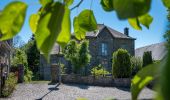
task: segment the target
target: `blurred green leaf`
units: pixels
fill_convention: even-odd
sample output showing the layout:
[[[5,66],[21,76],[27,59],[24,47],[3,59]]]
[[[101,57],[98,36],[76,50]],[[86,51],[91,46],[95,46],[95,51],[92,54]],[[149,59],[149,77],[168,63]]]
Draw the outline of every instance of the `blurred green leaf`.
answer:
[[[74,20],[74,31],[75,37],[79,40],[84,39],[86,34],[86,30],[85,30],[79,26],[79,22],[78,17],[75,17]]]
[[[129,18],[128,20],[129,24],[135,29],[138,30],[142,30],[142,26],[141,28],[138,18]]]
[[[132,80],[131,86],[132,100],[137,100],[137,98],[142,89],[150,82],[154,79],[156,74],[157,74],[158,70],[159,63],[158,65],[158,63],[154,63],[154,64],[149,65],[145,67],[136,74]]]
[[[165,61],[166,61],[164,65],[165,66],[162,66],[161,74],[160,81],[161,85],[160,86],[160,94],[158,95],[162,96],[163,100],[169,100],[170,96],[169,94],[170,92],[170,49],[168,49],[167,57]]]
[[[92,10],[85,9],[87,10],[83,10],[78,16],[78,21],[79,19],[78,23],[79,21],[79,26],[87,31],[93,31],[97,29],[97,23],[94,15]]]
[[[62,21],[64,14],[64,5],[58,2],[57,2],[47,7],[45,7],[44,11],[41,12],[43,12],[40,16],[39,23],[38,21],[37,29],[35,33],[35,38],[37,41],[37,46],[44,55],[48,61],[49,59],[49,54],[51,51],[56,41],[58,35],[61,31]]]
[[[139,22],[143,25],[149,29],[149,27],[153,20],[152,16],[148,15],[150,14],[146,14],[144,15],[143,15],[139,17]]]
[[[52,0],[39,0],[40,4],[42,4],[42,6],[44,6],[49,3],[52,3],[54,1]]]
[[[30,27],[33,33],[35,33],[37,28],[38,22],[40,18],[40,15],[38,14],[33,14],[30,16],[29,23]]]
[[[163,3],[165,7],[170,8],[170,0],[162,0]]]
[[[101,3],[102,8],[106,11],[113,11],[114,9],[113,4],[114,6],[113,1],[114,0],[101,0],[100,5]]]
[[[134,18],[140,16],[149,12],[151,3],[151,0],[114,0],[114,8],[117,13],[119,18],[121,19]]]
[[[58,36],[57,39],[58,44],[61,44],[59,45],[63,47],[69,42],[71,35],[71,27],[70,12],[70,8],[69,10],[66,6],[65,9],[63,20],[62,23],[62,27],[61,31]]]
[[[74,1],[75,0],[65,0],[63,1],[67,4],[66,5],[70,6]]]
[[[86,38],[85,37],[86,32],[91,31],[93,31],[97,29],[97,23],[93,13],[91,10],[86,10],[88,9],[84,10],[77,16],[79,17],[75,17],[74,20],[74,29],[75,35],[78,40]]]
[[[14,36],[21,30],[22,26],[24,23],[26,13],[27,5],[24,3],[20,1],[15,1],[10,3],[4,8],[4,9],[0,15],[0,30],[2,33],[2,38],[1,36],[0,40],[6,40],[10,39]]]

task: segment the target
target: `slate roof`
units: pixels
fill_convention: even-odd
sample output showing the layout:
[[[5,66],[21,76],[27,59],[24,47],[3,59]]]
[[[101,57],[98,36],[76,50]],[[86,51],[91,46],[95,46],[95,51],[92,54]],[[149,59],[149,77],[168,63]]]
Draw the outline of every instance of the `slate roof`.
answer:
[[[124,34],[113,29],[103,24],[98,24],[98,30],[96,31],[91,32],[87,32],[86,35],[88,37],[97,37],[100,32],[105,28],[108,29],[108,30],[112,35],[114,38],[118,38],[131,39],[136,39],[134,38],[133,38]]]
[[[147,51],[152,51],[152,58],[155,60],[160,60],[164,58],[167,53],[167,50],[165,46],[165,45],[164,41],[163,43],[159,43],[150,45],[144,47],[138,48],[135,50],[135,56],[138,57],[143,57],[143,53]]]
[[[86,33],[86,37],[97,37],[100,32],[105,28],[108,29],[113,36],[113,37],[117,38],[130,39],[134,39],[135,41],[135,38],[133,38],[124,34],[117,31],[103,24],[98,24],[98,30],[92,32],[88,32]],[[56,43],[55,44],[50,54],[58,54],[60,46]],[[73,35],[72,35],[73,37],[75,36]]]

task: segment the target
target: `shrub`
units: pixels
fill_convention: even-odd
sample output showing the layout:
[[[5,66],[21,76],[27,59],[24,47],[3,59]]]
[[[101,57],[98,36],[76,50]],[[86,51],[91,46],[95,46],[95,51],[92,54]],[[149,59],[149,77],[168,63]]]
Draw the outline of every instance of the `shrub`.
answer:
[[[103,69],[105,68],[101,66],[101,64],[97,66],[96,66],[91,69],[91,74],[97,77],[100,76],[107,76],[105,75],[110,74],[107,70]]]
[[[17,78],[14,73],[9,73],[8,78],[7,76],[7,80],[5,80],[5,84],[2,90],[2,96],[7,97],[15,90],[15,87],[17,82]]]
[[[143,67],[147,66],[148,65],[153,63],[152,54],[152,52],[150,51],[146,51],[145,53],[144,51],[143,58]]]
[[[143,66],[142,59],[139,57],[131,57],[131,64],[132,72],[132,76],[134,76],[141,68],[142,70],[142,64]]]
[[[77,73],[88,64],[89,64],[91,57],[89,50],[89,41],[84,40],[82,41],[78,44],[79,43],[75,41],[77,40],[73,40],[71,41],[70,41],[64,49],[63,52],[65,58],[70,61],[73,66],[73,69],[74,73]]]
[[[27,68],[26,67],[24,74],[24,82],[28,82],[32,81],[33,74],[32,71]]]
[[[113,59],[112,63],[113,61],[112,68],[112,73],[114,77],[121,78],[125,78],[130,77],[131,73],[131,67],[130,56],[127,50],[122,49],[118,49],[117,51],[113,53]]]
[[[61,74],[65,74],[66,72],[66,68],[64,64],[60,64],[61,72]]]

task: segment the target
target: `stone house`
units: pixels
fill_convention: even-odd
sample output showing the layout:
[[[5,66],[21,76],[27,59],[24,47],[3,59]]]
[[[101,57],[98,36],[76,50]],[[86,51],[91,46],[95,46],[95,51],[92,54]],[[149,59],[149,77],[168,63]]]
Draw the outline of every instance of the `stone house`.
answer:
[[[90,69],[95,66],[101,64],[109,71],[111,71],[112,67],[112,56],[113,52],[121,48],[128,50],[128,52],[132,55],[134,55],[135,51],[134,49],[135,47],[135,38],[130,37],[129,34],[128,28],[126,28],[124,29],[124,33],[119,32],[103,24],[98,24],[98,29],[97,31],[89,32],[86,33],[86,39],[89,40],[89,50],[92,57],[90,63],[87,67]],[[51,53],[51,57],[50,64],[46,63],[46,62],[42,55],[40,57],[40,76],[43,78],[41,79],[50,80],[51,75],[50,68],[51,64],[56,63],[60,60],[61,63],[65,64],[65,67],[66,65],[68,69],[71,68],[67,61],[66,61],[62,55],[58,55],[60,48],[56,43]]]

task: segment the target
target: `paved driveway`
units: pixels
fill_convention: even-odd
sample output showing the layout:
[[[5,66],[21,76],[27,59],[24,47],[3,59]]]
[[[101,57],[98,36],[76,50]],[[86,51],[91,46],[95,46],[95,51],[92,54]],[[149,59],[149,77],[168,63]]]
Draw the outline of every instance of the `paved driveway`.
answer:
[[[131,99],[131,95],[128,88],[124,88],[108,87],[90,86],[86,85],[70,84],[63,84],[58,86],[56,85],[48,85],[48,83],[40,83],[38,84],[20,84],[18,85],[16,90],[10,98],[7,99],[10,100],[74,100],[79,97],[87,98],[90,100],[103,100],[107,98],[113,98],[121,100],[129,100]],[[155,93],[151,90],[147,88],[145,88],[142,92],[139,97],[141,99],[148,99],[153,98],[154,94]]]

